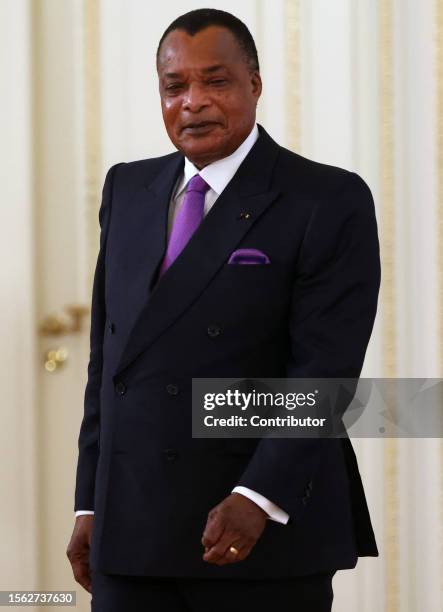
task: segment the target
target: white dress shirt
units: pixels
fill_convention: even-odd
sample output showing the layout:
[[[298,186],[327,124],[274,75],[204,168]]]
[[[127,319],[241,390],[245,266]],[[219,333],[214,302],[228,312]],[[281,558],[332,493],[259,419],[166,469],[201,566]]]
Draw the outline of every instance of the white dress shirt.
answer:
[[[187,185],[190,179],[198,172],[210,187],[205,195],[204,216],[206,215],[224,189],[231,180],[242,162],[259,136],[259,132],[256,123],[248,136],[232,154],[209,164],[199,171],[189,159],[185,157],[184,171],[177,181],[169,207],[168,218],[168,240],[177,213],[184,200]],[[285,524],[289,521],[289,516],[286,512],[262,495],[246,487],[236,486],[232,491],[243,495],[253,501],[267,513],[269,519]],[[78,510],[76,516],[84,514],[94,514],[94,511]]]

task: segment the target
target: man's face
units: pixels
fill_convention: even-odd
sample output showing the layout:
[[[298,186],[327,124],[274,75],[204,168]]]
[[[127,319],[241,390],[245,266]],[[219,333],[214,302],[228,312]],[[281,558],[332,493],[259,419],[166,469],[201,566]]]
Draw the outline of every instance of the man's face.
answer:
[[[227,28],[211,26],[192,36],[181,30],[175,30],[168,34],[161,46],[157,67],[163,118],[167,132],[174,145],[200,169],[212,162],[230,155],[248,135],[254,125],[256,105],[261,92],[261,80],[258,72],[250,73],[246,60],[236,39]]]

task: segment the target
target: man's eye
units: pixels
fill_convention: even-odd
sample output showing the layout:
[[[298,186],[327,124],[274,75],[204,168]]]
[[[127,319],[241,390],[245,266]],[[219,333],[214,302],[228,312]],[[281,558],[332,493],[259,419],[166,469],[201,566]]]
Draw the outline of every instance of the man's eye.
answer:
[[[173,84],[175,85],[171,85],[167,87],[166,86],[166,90],[173,90],[177,89],[181,87],[181,85],[177,84]]]
[[[216,79],[218,80],[213,80],[209,83],[214,84],[222,84],[226,82],[226,80],[224,79]]]

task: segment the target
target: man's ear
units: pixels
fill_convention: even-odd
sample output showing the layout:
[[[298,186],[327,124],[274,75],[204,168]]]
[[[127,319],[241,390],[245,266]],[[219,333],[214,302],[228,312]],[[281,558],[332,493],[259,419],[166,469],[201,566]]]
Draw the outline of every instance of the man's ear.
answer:
[[[254,93],[258,101],[262,91],[262,82],[260,73],[258,71],[254,71],[251,76],[251,81],[253,85],[254,91]]]

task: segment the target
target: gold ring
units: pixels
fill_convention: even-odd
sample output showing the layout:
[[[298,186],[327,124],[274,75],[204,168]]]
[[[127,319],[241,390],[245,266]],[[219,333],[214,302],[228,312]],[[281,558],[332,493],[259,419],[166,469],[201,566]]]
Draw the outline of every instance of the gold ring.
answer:
[[[233,546],[230,546],[229,551],[234,554],[236,555],[240,554],[239,553],[238,549]]]

